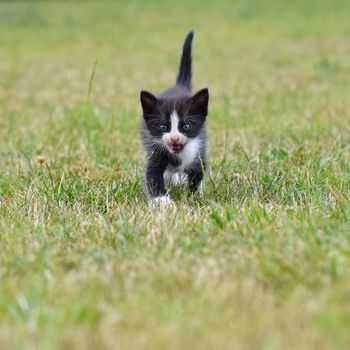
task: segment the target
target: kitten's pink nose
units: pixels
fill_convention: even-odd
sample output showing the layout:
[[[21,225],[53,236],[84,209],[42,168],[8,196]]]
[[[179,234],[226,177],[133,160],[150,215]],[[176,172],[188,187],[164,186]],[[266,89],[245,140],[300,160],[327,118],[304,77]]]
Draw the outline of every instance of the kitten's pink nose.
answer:
[[[179,141],[180,139],[180,137],[176,135],[172,135],[174,136],[170,136],[170,141],[173,143],[175,143]]]

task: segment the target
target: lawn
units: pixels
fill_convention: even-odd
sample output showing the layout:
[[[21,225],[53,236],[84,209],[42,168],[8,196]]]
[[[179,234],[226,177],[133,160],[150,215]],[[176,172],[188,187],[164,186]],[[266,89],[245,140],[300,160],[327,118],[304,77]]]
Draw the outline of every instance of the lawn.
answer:
[[[0,10],[0,344],[2,349],[348,349],[350,337],[350,4],[348,0],[238,1],[143,1],[1,1]],[[210,176],[205,180],[203,197],[192,197],[180,189],[171,191],[177,207],[154,210],[147,206],[143,180],[144,155],[139,141],[140,114],[139,91],[145,89],[157,94],[174,83],[183,39],[190,29],[195,29],[194,49],[194,88],[209,87]]]

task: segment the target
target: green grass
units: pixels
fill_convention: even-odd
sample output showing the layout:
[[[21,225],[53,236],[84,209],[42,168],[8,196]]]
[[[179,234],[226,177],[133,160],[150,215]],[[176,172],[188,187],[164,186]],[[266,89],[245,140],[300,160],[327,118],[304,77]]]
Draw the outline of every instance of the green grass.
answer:
[[[146,1],[110,1],[7,1],[0,4],[0,348],[79,349],[116,348],[181,349],[347,349],[350,342],[350,59],[350,4],[347,0],[331,1]],[[193,198],[183,191],[174,191],[176,208],[152,211],[147,205],[143,187],[144,160],[138,137],[140,119],[139,90],[161,91],[174,82],[184,34],[192,28],[196,30],[194,45],[194,84],[196,88],[209,87],[211,95],[209,120],[211,173],[205,184],[204,198]]]

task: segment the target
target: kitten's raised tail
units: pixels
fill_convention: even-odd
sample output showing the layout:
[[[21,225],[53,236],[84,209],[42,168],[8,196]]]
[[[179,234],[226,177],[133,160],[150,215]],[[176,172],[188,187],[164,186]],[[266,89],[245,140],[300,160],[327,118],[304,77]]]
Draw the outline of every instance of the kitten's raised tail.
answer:
[[[194,37],[194,32],[190,31],[187,36],[184,42],[181,60],[180,63],[179,72],[177,78],[176,84],[180,86],[185,87],[191,90],[192,67],[192,59],[191,54],[193,35]]]

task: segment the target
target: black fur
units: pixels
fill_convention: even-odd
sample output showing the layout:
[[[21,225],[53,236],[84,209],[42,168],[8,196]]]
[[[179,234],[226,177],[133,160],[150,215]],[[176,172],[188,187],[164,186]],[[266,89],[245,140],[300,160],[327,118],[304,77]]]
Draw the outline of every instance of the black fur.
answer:
[[[199,141],[198,153],[192,163],[186,166],[183,170],[188,176],[190,190],[194,192],[197,190],[200,183],[207,168],[207,153],[206,146],[207,142],[206,119],[208,111],[208,106],[209,94],[208,89],[202,89],[192,96],[191,89],[192,68],[191,65],[191,49],[194,32],[190,32],[185,39],[176,85],[172,87],[156,97],[152,94],[146,91],[141,91],[140,97],[143,113],[143,117],[141,131],[142,142],[146,152],[148,162],[146,170],[146,178],[148,191],[152,198],[164,195],[167,193],[164,182],[164,173],[166,169],[171,169],[175,171],[183,166],[181,156],[186,147],[191,147],[190,142],[195,139]],[[171,115],[175,110],[179,118],[178,129],[180,133],[186,137],[188,141],[177,151],[171,152],[167,147],[162,140],[163,135],[170,132],[171,128]],[[188,125],[190,125],[189,130],[184,130]]]
[[[192,68],[192,59],[191,54],[193,35],[194,37],[194,33],[192,30],[187,36],[184,42],[182,55],[180,63],[179,72],[177,78],[176,85],[185,87],[190,90],[191,90]]]

